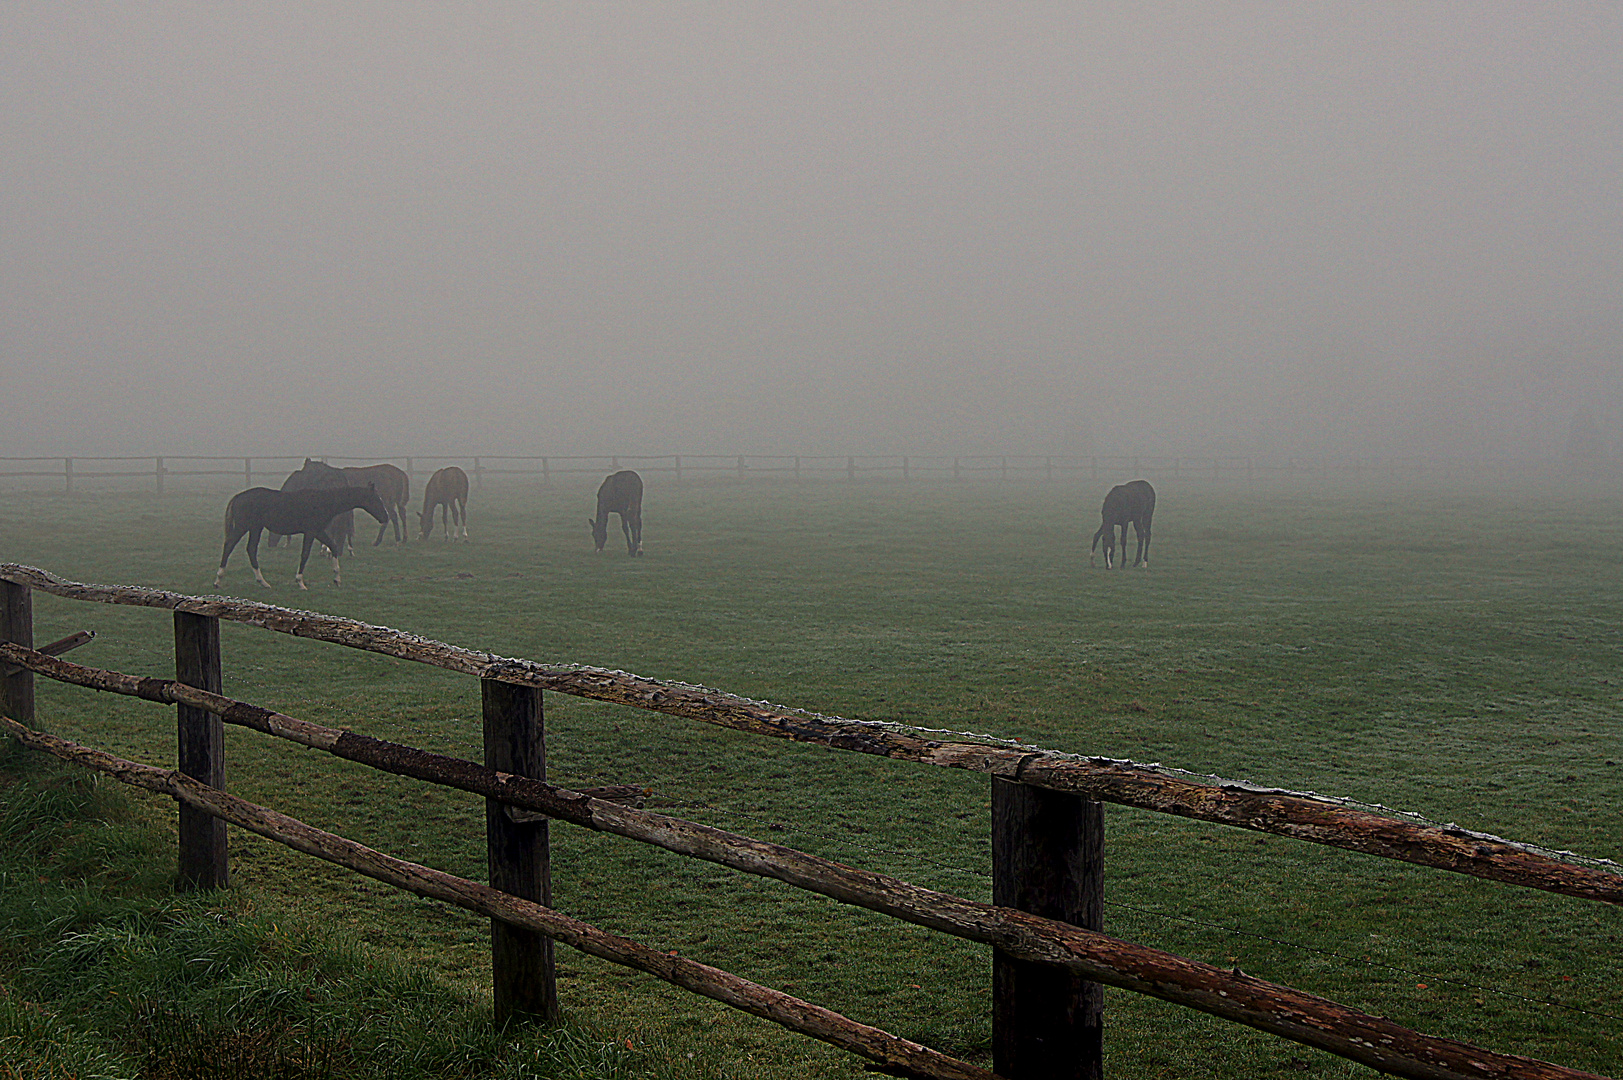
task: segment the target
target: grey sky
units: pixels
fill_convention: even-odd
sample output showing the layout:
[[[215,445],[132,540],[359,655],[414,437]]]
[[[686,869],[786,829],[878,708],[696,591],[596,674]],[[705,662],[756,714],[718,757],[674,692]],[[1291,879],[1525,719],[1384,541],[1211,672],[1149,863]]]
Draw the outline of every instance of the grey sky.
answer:
[[[1586,408],[1614,442],[1623,431],[1623,21],[1618,4],[589,4],[73,4],[54,1],[0,6],[0,382],[8,402],[0,453],[861,452],[1549,451]]]

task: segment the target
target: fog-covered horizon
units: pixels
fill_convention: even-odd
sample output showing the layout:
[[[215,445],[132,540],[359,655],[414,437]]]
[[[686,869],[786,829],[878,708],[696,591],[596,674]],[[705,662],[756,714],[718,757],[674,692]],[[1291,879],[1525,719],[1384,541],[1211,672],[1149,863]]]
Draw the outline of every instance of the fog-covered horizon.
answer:
[[[498,4],[8,5],[0,11],[0,381],[0,454],[873,454],[1623,454],[1623,9],[1612,4],[969,5]]]

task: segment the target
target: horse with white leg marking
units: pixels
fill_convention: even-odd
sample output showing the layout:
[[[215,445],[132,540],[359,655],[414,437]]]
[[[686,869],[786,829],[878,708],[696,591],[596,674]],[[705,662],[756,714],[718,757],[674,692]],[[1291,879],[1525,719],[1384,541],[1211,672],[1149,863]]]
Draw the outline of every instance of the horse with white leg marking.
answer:
[[[636,471],[622,470],[607,477],[597,492],[597,516],[593,519],[589,519],[596,551],[602,553],[607,540],[608,517],[610,513],[619,513],[630,556],[643,555],[641,536],[642,524],[641,511],[643,483]]]
[[[394,464],[383,463],[369,466],[345,467],[340,470],[349,486],[374,485],[389,510],[389,521],[380,527],[374,546],[380,545],[391,523],[394,528],[394,536],[397,543],[405,541],[407,532],[405,524],[407,509],[409,502],[409,476]]]
[[[467,474],[460,467],[449,466],[438,470],[431,476],[425,488],[423,509],[420,516],[420,540],[426,540],[434,527],[434,509],[443,507],[443,520],[447,540],[456,538],[458,529],[463,540],[468,538],[466,505],[468,500],[469,484]]]
[[[284,480],[280,490],[286,492],[316,489],[335,489],[358,485],[341,469],[307,457],[303,465]],[[353,553],[354,516],[352,511],[347,510],[335,516],[326,529],[327,534],[342,544],[339,549],[330,549],[332,554]],[[273,530],[268,533],[268,544],[273,548],[278,546],[283,535]]]
[[[257,556],[261,532],[268,529],[284,535],[304,534],[303,548],[295,581],[301,589],[305,589],[304,572],[314,542],[318,540],[326,547],[332,558],[335,585],[341,585],[338,541],[327,533],[327,527],[337,514],[355,509],[363,509],[381,523],[388,523],[388,510],[375,489],[369,485],[365,487],[328,488],[282,491],[259,487],[247,489],[232,497],[226,509],[224,522],[225,540],[215,582],[216,588],[220,584],[231,552],[244,535],[248,535],[248,555],[256,580],[267,588],[270,584],[261,573]]]
[[[1126,564],[1127,531],[1129,523],[1133,526],[1137,540],[1137,549],[1133,565],[1148,567],[1148,556],[1151,534],[1151,522],[1155,506],[1155,491],[1147,481],[1140,479],[1113,487],[1105,497],[1101,510],[1102,524],[1093,537],[1093,547],[1090,551],[1090,565],[1095,565],[1093,551],[1097,549],[1102,536],[1107,569],[1114,565],[1114,548],[1117,528],[1119,527],[1123,568]]]

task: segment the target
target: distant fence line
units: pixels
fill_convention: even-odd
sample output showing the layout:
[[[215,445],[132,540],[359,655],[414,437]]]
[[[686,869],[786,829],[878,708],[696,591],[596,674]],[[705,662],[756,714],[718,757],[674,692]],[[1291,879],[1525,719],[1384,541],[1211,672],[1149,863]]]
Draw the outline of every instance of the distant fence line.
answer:
[[[1492,479],[1548,474],[1570,464],[1548,458],[1385,457],[1078,455],[666,455],[463,455],[323,456],[315,459],[339,466],[391,462],[403,468],[414,480],[450,463],[465,468],[480,488],[488,477],[528,477],[549,485],[555,477],[597,475],[625,468],[681,480],[697,478],[867,480],[1079,480],[1112,482],[1133,476],[1157,480],[1219,481],[1288,478],[1332,480],[1390,478]],[[150,480],[156,493],[164,492],[166,481],[179,478],[240,477],[244,487],[281,479],[301,466],[307,455],[163,455],[159,456],[66,456],[0,457],[0,479],[59,481],[64,493],[89,480]]]

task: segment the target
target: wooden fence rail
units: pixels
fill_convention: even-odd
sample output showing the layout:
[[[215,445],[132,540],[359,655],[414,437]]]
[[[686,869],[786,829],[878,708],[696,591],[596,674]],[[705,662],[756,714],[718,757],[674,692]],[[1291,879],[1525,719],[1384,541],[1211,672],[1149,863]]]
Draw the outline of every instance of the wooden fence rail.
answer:
[[[484,914],[506,926],[560,941],[591,955],[653,974],[664,980],[851,1051],[906,1075],[975,1080],[994,1080],[990,1072],[719,969],[644,946],[492,887],[389,856],[208,786],[180,772],[130,762],[32,730],[11,719],[0,716],[0,727],[27,745],[148,790],[174,797],[186,806],[391,885]]]
[[[0,565],[6,614],[0,633],[22,643],[32,638],[26,593],[32,588],[75,599],[170,609],[176,624],[177,680],[142,678],[75,665],[19,644],[0,644],[0,662],[62,681],[179,706],[184,763],[188,737],[203,748],[223,743],[198,717],[250,727],[383,769],[485,795],[492,885],[473,887],[546,910],[545,819],[554,817],[758,874],[995,947],[994,1064],[999,1076],[1098,1076],[1097,983],[1117,986],[1184,1004],[1405,1076],[1579,1077],[1589,1075],[1417,1033],[1297,991],[1112,939],[1097,932],[1099,835],[1095,798],[1267,831],[1613,903],[1623,901],[1623,878],[1475,834],[1412,825],[1290,793],[1196,783],[1139,767],[961,741],[950,744],[878,725],[788,710],[702,688],[588,668],[556,667],[478,653],[369,624],[247,602],[64,581],[35,568]],[[541,725],[540,690],[559,690],[771,735],[992,774],[994,809],[994,905],[978,904],[784,848],[547,785]],[[482,766],[308,723],[224,697],[218,693],[218,620],[222,618],[419,661],[481,677],[485,697],[486,763]],[[653,972],[917,1076],[990,1076],[967,1066],[830,1013],[806,1027],[807,1004],[762,988],[714,994],[713,977]],[[555,934],[518,908],[491,913],[498,1015],[556,1016],[549,940],[592,942],[596,932],[580,923]],[[8,724],[20,739],[136,783],[158,783],[202,820],[245,824],[271,813],[223,795],[223,761],[209,756],[176,774],[123,762]],[[372,874],[386,857],[337,838],[309,844],[288,838],[309,827],[283,818],[282,841],[325,858],[343,847],[357,870]],[[199,855],[192,883],[225,884],[223,836],[217,866]],[[480,911],[465,889],[439,882],[432,894]],[[5,680],[6,705],[17,721],[22,688],[17,675]],[[182,878],[187,876],[187,830],[182,822]],[[395,884],[417,889],[409,873]]]
[[[1469,830],[1415,824],[1304,795],[1242,785],[1204,783],[1132,764],[972,742],[928,739],[913,731],[784,708],[707,688],[588,667],[554,665],[496,656],[349,619],[290,610],[256,602],[215,597],[204,598],[129,586],[88,585],[64,580],[34,567],[0,563],[0,579],[65,598],[192,612],[423,663],[458,672],[682,717],[746,732],[938,766],[982,772],[1091,799],[1306,840],[1348,850],[1592,900],[1623,904],[1623,875],[1565,861]]]
[[[1113,483],[1132,476],[1175,481],[1252,481],[1270,478],[1349,480],[1404,477],[1483,478],[1552,474],[1572,466],[1560,459],[1387,456],[1339,457],[982,454],[958,455],[741,455],[737,454],[591,455],[311,455],[334,465],[391,462],[403,468],[414,483],[441,465],[455,464],[467,470],[477,488],[489,477],[530,478],[549,485],[557,477],[599,476],[625,467],[679,481],[703,477],[858,480],[1084,480],[1090,483]],[[173,478],[234,477],[245,487],[280,479],[303,463],[303,455],[224,456],[161,455],[127,456],[0,457],[0,479],[58,480],[66,493],[88,480],[149,480],[159,494]],[[1589,464],[1588,468],[1616,471],[1609,463]]]
[[[518,808],[777,880],[922,926],[991,945],[1020,964],[1076,980],[1116,986],[1217,1015],[1399,1075],[1421,1077],[1581,1078],[1592,1075],[1426,1035],[1319,997],[1033,914],[1007,904],[983,904],[700,824],[610,802],[510,772],[300,720],[176,681],[139,677],[72,664],[20,646],[0,643],[0,658],[66,683],[209,711],[224,720],[383,770],[483,795],[494,805]],[[543,917],[516,903],[497,909],[473,902],[493,890],[405,863],[232,797],[181,774],[127,762],[0,718],[0,725],[25,744],[129,782],[172,795],[188,806],[398,886],[490,914],[502,930],[524,929],[580,947],[581,941],[601,943],[586,924],[574,924],[574,938],[556,932],[566,921],[542,907]],[[836,1015],[738,979],[731,997],[715,991],[729,975],[707,967],[703,979],[684,981],[640,961],[659,954],[620,939],[615,952],[584,950],[638,968],[888,1065],[910,1067],[928,1076],[987,1076],[991,1074],[867,1027]],[[1038,1056],[1041,1039],[1014,1047],[1015,1067],[998,1074],[1016,1077],[1054,1076],[1056,1063],[1076,1054],[1075,1039],[1060,1041]],[[1096,1016],[1081,1036],[1096,1051],[1099,1029]],[[1064,993],[1041,998],[1051,1011],[1069,997]],[[796,1005],[789,1010],[766,1008],[782,997]],[[420,886],[425,876],[443,886],[434,892]],[[1066,1025],[1050,1021],[1049,1032],[1064,1032]],[[531,915],[530,921],[514,923],[514,912]],[[1006,789],[1024,786],[997,780]]]

